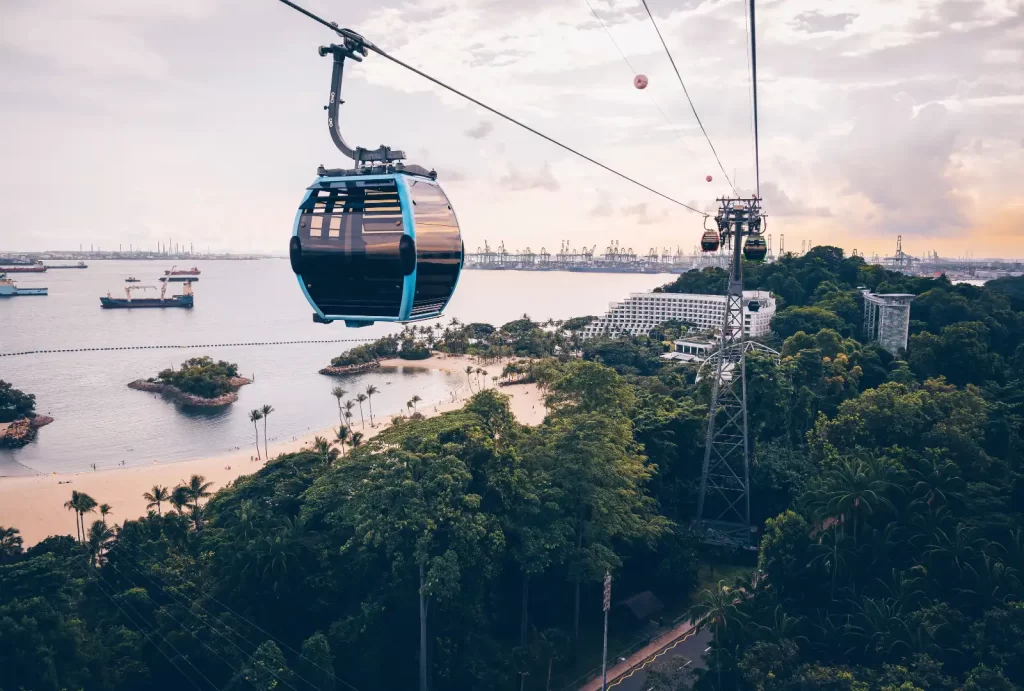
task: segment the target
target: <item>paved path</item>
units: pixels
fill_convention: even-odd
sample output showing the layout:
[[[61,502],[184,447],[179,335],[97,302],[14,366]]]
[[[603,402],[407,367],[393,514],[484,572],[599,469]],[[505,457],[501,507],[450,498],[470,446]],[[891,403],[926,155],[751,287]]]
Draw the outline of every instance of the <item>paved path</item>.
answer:
[[[690,622],[685,622],[668,631],[629,657],[625,662],[621,662],[608,670],[608,689],[616,689],[616,691],[625,691],[640,687],[639,683],[643,676],[643,669],[654,660],[665,655],[677,656],[681,653],[681,649],[685,647],[689,653],[694,653],[689,650],[699,636],[704,647],[698,645],[699,653],[686,655],[697,662],[706,645],[707,633],[697,634]],[[600,691],[602,680],[599,676],[581,687],[579,691]]]

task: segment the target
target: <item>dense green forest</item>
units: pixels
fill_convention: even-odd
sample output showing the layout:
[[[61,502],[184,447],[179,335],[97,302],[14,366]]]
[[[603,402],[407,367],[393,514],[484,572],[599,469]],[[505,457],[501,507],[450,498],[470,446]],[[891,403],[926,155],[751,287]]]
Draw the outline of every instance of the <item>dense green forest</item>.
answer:
[[[168,368],[158,374],[155,381],[172,386],[185,393],[207,398],[215,398],[238,388],[231,380],[238,376],[237,364],[214,360],[206,356],[187,359],[178,370]]]
[[[745,266],[747,287],[773,290],[781,304],[774,323],[781,362],[754,356],[748,362],[748,393],[753,434],[752,513],[762,530],[758,552],[705,546],[690,528],[696,508],[709,395],[692,366],[663,362],[661,336],[580,341],[584,319],[538,324],[526,316],[500,326],[458,323],[406,329],[397,340],[495,362],[502,382],[535,381],[546,393],[550,413],[538,428],[517,424],[499,388],[481,388],[463,409],[432,418],[405,420],[343,455],[326,442],[310,453],[283,456],[202,503],[200,496],[176,508],[156,506],[149,516],[85,538],[51,538],[24,551],[16,531],[0,529],[0,689],[410,689],[426,681],[431,689],[561,689],[593,665],[600,650],[601,580],[607,570],[614,574],[616,599],[647,590],[713,633],[713,642],[695,679],[660,673],[648,678],[653,689],[783,691],[1011,691],[1024,687],[1024,474],[1020,425],[1024,415],[1023,278],[981,288],[895,274],[826,246],[770,264]],[[857,287],[915,294],[909,348],[896,356],[861,340]],[[722,292],[725,274],[712,270],[681,275],[665,291]],[[747,577],[699,591],[699,573],[710,564],[745,566]]]

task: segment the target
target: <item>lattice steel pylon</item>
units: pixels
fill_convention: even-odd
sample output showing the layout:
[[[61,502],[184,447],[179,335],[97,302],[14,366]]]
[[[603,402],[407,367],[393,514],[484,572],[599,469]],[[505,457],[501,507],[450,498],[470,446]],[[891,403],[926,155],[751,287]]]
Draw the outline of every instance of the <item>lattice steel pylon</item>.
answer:
[[[760,200],[756,198],[719,199],[720,209],[716,218],[724,245],[730,242],[732,251],[729,282],[718,348],[702,367],[702,375],[713,375],[711,404],[705,442],[705,456],[702,471],[696,526],[709,542],[750,547],[752,535],[750,516],[750,453],[746,381],[746,354],[752,349],[774,351],[747,339],[744,326],[742,264],[744,236],[760,236],[761,228]]]

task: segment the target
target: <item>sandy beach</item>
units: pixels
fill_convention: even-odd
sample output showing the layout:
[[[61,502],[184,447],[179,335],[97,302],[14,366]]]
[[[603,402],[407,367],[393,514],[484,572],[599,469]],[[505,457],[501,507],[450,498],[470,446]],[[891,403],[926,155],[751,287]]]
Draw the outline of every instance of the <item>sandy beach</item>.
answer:
[[[106,503],[114,507],[107,522],[119,523],[145,515],[147,509],[142,494],[157,484],[172,488],[194,474],[200,474],[213,484],[213,489],[220,489],[238,477],[256,472],[264,463],[251,460],[253,451],[246,450],[185,461],[162,463],[157,458],[152,465],[60,474],[0,477],[0,526],[19,528],[26,548],[51,535],[75,535],[75,515],[62,507],[73,490],[87,493],[99,503]],[[543,396],[534,384],[498,387],[499,392],[510,396],[512,410],[520,423],[538,425],[545,415]],[[400,365],[463,372],[467,366],[482,367],[493,374],[500,374],[501,365],[482,366],[471,358],[434,356],[422,361],[389,360],[381,362],[382,366]],[[271,458],[309,448],[317,435],[333,439],[333,428],[325,428],[291,440],[273,444],[268,451]],[[469,395],[468,387],[454,400],[422,401],[418,410],[428,417],[462,407]],[[381,419],[375,428],[361,429],[358,424],[353,427],[368,439],[390,425],[390,419]],[[99,518],[98,514],[89,514],[87,523]]]

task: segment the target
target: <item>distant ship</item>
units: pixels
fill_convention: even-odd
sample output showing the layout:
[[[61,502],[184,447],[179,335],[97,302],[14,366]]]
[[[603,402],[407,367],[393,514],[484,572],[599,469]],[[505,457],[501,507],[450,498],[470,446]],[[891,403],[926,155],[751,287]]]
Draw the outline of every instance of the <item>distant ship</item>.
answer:
[[[46,287],[36,288],[18,288],[12,279],[8,278],[5,273],[0,273],[0,297],[20,296],[31,295],[48,295],[48,290]]]
[[[46,268],[49,269],[83,269],[88,268],[87,264],[81,261],[80,260],[77,264],[73,265],[47,265]]]
[[[125,279],[125,282],[132,283],[136,283],[141,282],[141,280],[133,276],[129,276],[129,277]]]
[[[199,280],[199,277],[191,274],[185,275],[175,274],[177,275],[166,275],[158,279],[160,282],[195,282]]]
[[[0,272],[7,273],[41,273],[47,271],[47,267],[40,262],[30,265],[6,266],[0,266]]]
[[[183,287],[183,295],[165,297],[166,283],[161,288],[159,298],[133,298],[131,293],[135,290],[156,289],[152,286],[125,286],[126,299],[113,298],[110,293],[104,297],[99,297],[103,308],[119,309],[138,308],[170,308],[174,307],[191,309],[193,305],[193,296],[190,282],[184,282]]]
[[[201,272],[198,268],[194,266],[190,269],[177,270],[173,265],[171,270],[165,270],[165,276],[198,276]]]

